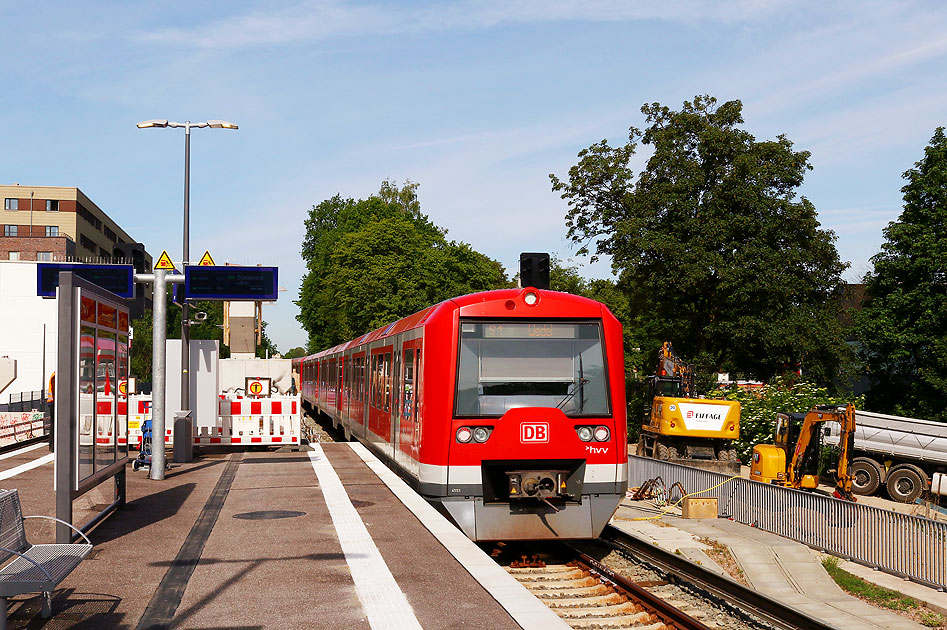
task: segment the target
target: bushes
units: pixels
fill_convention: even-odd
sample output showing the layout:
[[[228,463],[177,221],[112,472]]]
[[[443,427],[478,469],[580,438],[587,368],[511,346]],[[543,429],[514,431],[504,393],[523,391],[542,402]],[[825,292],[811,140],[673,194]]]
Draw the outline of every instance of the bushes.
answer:
[[[817,405],[844,405],[851,402],[858,407],[864,403],[862,397],[842,396],[831,396],[828,389],[805,381],[796,382],[789,379],[780,377],[756,391],[746,391],[733,387],[726,390],[716,390],[707,394],[708,398],[713,398],[738,401],[741,405],[740,438],[735,444],[741,460],[745,464],[750,461],[753,447],[761,443],[772,443],[776,417],[776,413],[804,413]]]

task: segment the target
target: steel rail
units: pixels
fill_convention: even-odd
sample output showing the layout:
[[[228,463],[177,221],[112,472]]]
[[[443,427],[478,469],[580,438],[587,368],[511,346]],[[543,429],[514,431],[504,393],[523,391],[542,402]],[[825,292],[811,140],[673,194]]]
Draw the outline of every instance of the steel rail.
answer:
[[[789,630],[802,628],[816,630],[839,630],[839,628],[812,617],[794,608],[747,587],[727,576],[723,576],[688,560],[639,539],[611,525],[607,525],[600,539],[634,557],[643,559],[669,573],[679,576],[684,580],[706,591],[743,610],[748,611],[775,626]]]
[[[666,625],[677,630],[711,630],[705,624],[681,611],[637,584],[616,573],[598,561],[584,553],[567,545],[577,556],[578,561],[582,568],[593,574],[598,574],[600,578],[610,582],[612,587],[624,595],[630,600],[642,605],[651,613],[656,615]]]

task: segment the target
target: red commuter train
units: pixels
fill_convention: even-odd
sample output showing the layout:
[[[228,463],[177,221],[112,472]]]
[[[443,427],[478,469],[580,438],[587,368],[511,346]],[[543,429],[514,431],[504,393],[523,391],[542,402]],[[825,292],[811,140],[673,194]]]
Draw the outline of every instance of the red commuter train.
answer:
[[[491,291],[458,297],[433,306],[354,340],[295,361],[304,404],[326,415],[351,438],[361,440],[474,540],[576,539],[597,537],[617,508],[627,489],[626,407],[621,324],[602,303],[569,294],[526,288]]]

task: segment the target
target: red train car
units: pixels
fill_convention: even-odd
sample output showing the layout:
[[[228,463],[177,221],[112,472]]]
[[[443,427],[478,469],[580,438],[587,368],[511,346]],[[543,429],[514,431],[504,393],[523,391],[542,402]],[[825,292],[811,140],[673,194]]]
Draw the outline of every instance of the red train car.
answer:
[[[530,288],[484,292],[453,298],[343,344],[296,361],[304,405],[326,415],[350,437],[362,441],[452,519],[472,540],[516,540],[597,537],[620,503],[627,488],[626,419],[621,325],[603,304],[570,294]]]

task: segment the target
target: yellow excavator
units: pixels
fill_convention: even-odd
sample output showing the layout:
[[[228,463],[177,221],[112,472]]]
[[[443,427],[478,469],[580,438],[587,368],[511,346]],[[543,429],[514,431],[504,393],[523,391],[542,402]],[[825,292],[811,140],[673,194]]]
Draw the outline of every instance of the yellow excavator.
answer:
[[[735,401],[698,398],[694,382],[693,367],[677,356],[670,342],[665,342],[659,352],[656,374],[647,379],[648,391],[644,412],[645,419],[636,451],[639,455],[726,473],[739,474],[740,462],[732,442],[739,437],[740,403]]]
[[[759,444],[754,447],[750,475],[751,480],[800,489],[815,490],[818,486],[819,478],[818,473],[819,455],[824,433],[822,429],[825,422],[836,422],[840,424],[839,447],[840,451],[838,464],[835,470],[836,482],[834,496],[851,501],[856,501],[852,492],[852,476],[849,472],[854,443],[855,425],[855,408],[851,403],[846,406],[815,406],[806,414],[777,414],[774,444]]]

